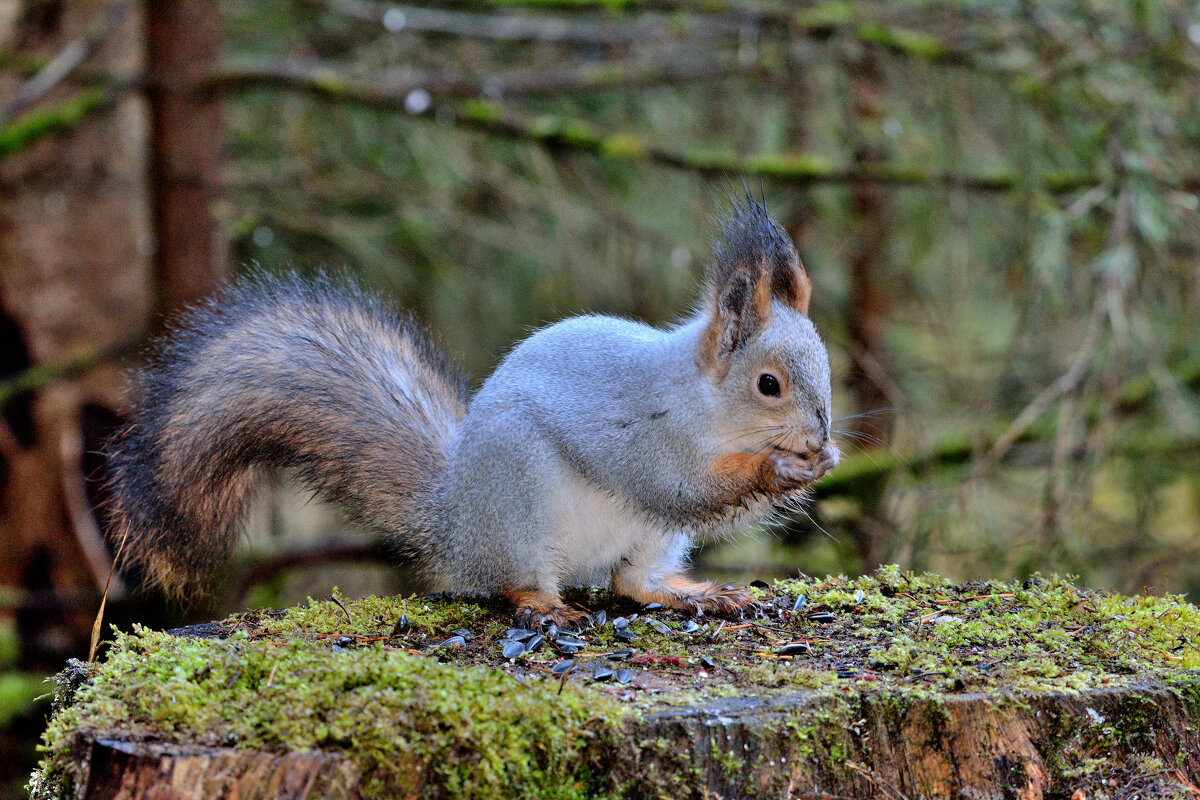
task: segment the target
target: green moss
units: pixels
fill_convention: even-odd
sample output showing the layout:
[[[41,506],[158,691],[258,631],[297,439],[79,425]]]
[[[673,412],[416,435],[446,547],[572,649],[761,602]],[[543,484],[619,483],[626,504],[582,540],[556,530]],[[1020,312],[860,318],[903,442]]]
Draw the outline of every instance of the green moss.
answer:
[[[479,667],[455,668],[381,644],[337,652],[328,643],[308,642],[279,643],[238,634],[222,641],[190,639],[139,629],[119,636],[73,704],[52,720],[43,749],[47,756],[40,781],[66,788],[80,777],[70,773],[65,750],[77,730],[104,735],[285,751],[316,749],[343,751],[361,767],[367,782],[379,788],[379,797],[413,791],[429,780],[455,796],[493,796],[586,797],[588,763],[579,752],[599,726],[618,724],[620,713],[595,713],[611,705],[597,692],[584,690],[556,695],[557,683],[531,680],[524,683],[504,673]],[[285,617],[278,628],[292,628],[296,621]],[[303,619],[316,613],[311,607],[297,615]],[[366,616],[371,603],[354,609]]]
[[[72,97],[50,106],[31,111],[7,125],[0,125],[0,158],[19,151],[47,136],[72,130],[92,112],[108,103],[110,97],[102,88],[83,89]]]
[[[511,621],[506,605],[486,598],[371,597],[353,602],[314,600],[288,611],[239,614],[216,626],[217,639],[197,639],[141,630],[119,634],[71,704],[55,716],[46,735],[38,797],[64,796],[81,776],[73,773],[69,750],[80,734],[285,751],[320,749],[345,753],[364,770],[364,796],[387,796],[437,785],[445,795],[555,797],[593,796],[689,780],[696,766],[669,741],[641,743],[645,773],[625,781],[612,778],[611,750],[621,727],[664,709],[716,704],[723,696],[804,696],[785,716],[777,745],[760,736],[753,763],[800,756],[839,780],[852,780],[847,763],[857,756],[846,730],[876,706],[898,729],[914,721],[938,743],[949,718],[945,700],[956,693],[988,693],[1027,712],[1032,698],[1146,681],[1165,685],[1200,714],[1200,611],[1176,597],[1126,597],[1077,588],[1066,579],[1036,577],[1025,583],[955,583],[887,566],[872,576],[789,579],[755,591],[764,614],[742,622],[692,621],[668,611],[650,613],[597,589],[572,592],[568,600],[629,619],[635,642],[619,641],[611,624],[588,632],[575,672],[565,683],[548,672],[560,657],[549,645],[512,663],[502,658],[499,643]],[[1145,750],[1155,708],[1124,700],[1094,726],[1064,719],[1048,757],[1064,769],[1089,769],[1090,749]],[[625,687],[592,682],[588,676],[612,651],[625,646],[637,651],[625,664],[638,678]],[[461,649],[437,646],[460,628],[474,637]],[[782,656],[781,646],[799,641],[810,650]],[[392,631],[402,615],[410,625],[401,635]]]

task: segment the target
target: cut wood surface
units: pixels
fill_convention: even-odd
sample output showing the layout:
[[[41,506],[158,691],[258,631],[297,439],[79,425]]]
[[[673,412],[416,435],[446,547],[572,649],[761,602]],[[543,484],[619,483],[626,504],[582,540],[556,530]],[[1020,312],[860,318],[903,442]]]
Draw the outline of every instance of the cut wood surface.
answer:
[[[1200,771],[1199,610],[1178,598],[1126,597],[1080,589],[1058,579],[957,585],[888,568],[869,578],[802,579],[758,589],[763,614],[743,621],[692,620],[669,611],[625,605],[602,592],[582,592],[573,599],[603,613],[603,622],[576,637],[548,634],[542,643],[510,628],[507,610],[486,600],[445,598],[369,598],[355,602],[314,601],[305,608],[248,614],[168,633],[142,631],[121,635],[98,666],[76,665],[60,677],[60,704],[47,736],[48,756],[33,782],[35,798],[600,797],[874,797],[1069,798],[1195,796]]]

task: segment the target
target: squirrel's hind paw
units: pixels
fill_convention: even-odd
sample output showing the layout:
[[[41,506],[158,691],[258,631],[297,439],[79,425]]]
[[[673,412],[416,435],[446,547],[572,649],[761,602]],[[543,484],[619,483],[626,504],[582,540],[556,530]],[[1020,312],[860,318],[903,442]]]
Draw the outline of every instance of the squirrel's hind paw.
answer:
[[[515,620],[518,626],[535,631],[551,623],[562,629],[581,630],[591,623],[591,617],[585,609],[568,606],[558,594],[532,590],[513,590],[503,594],[515,607]]]
[[[710,582],[696,582],[678,576],[666,579],[662,588],[639,593],[633,598],[643,602],[659,602],[666,606],[699,616],[707,615],[740,618],[748,611],[756,607],[757,603],[749,593],[730,584],[720,585]]]

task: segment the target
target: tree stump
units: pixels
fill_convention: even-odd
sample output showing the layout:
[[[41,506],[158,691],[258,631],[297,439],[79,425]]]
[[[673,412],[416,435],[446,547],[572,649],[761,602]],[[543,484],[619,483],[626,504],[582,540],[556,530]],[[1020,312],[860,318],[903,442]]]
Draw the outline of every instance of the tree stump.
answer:
[[[138,630],[118,636],[99,665],[74,664],[59,677],[59,704],[45,739],[46,757],[32,781],[34,798],[239,798],[412,797],[1012,798],[1195,797],[1200,776],[1200,610],[1178,598],[1129,597],[1080,589],[1058,579],[960,584],[885,568],[872,577],[803,579],[757,588],[762,614],[741,621],[693,620],[666,610],[628,605],[602,591],[580,591],[573,599],[604,615],[580,635],[512,630],[508,610],[488,599],[444,597],[370,598],[354,602],[318,601],[287,611],[254,612],[167,633]]]

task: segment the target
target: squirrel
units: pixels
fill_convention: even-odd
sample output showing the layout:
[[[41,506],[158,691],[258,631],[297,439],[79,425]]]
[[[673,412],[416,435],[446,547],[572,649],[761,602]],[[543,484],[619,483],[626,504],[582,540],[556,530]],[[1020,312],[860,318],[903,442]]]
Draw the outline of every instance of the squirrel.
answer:
[[[270,474],[289,467],[306,486],[391,542],[422,585],[434,590],[500,595],[511,602],[523,627],[586,625],[587,610],[565,604],[559,592],[565,585],[608,584],[619,595],[696,614],[739,615],[755,605],[748,591],[685,578],[689,554],[698,538],[725,535],[771,515],[775,506],[804,501],[807,487],[837,465],[840,453],[830,439],[830,370],[826,349],[807,313],[812,286],[792,243],[764,206],[747,195],[717,227],[705,294],[695,314],[666,329],[610,316],[579,315],[542,328],[515,346],[473,396],[457,369],[437,352],[419,325],[346,279],[252,276],[186,313],[136,380],[137,394],[128,423],[108,445],[111,534],[135,564],[166,589],[182,590],[203,580],[229,556],[248,502]]]

